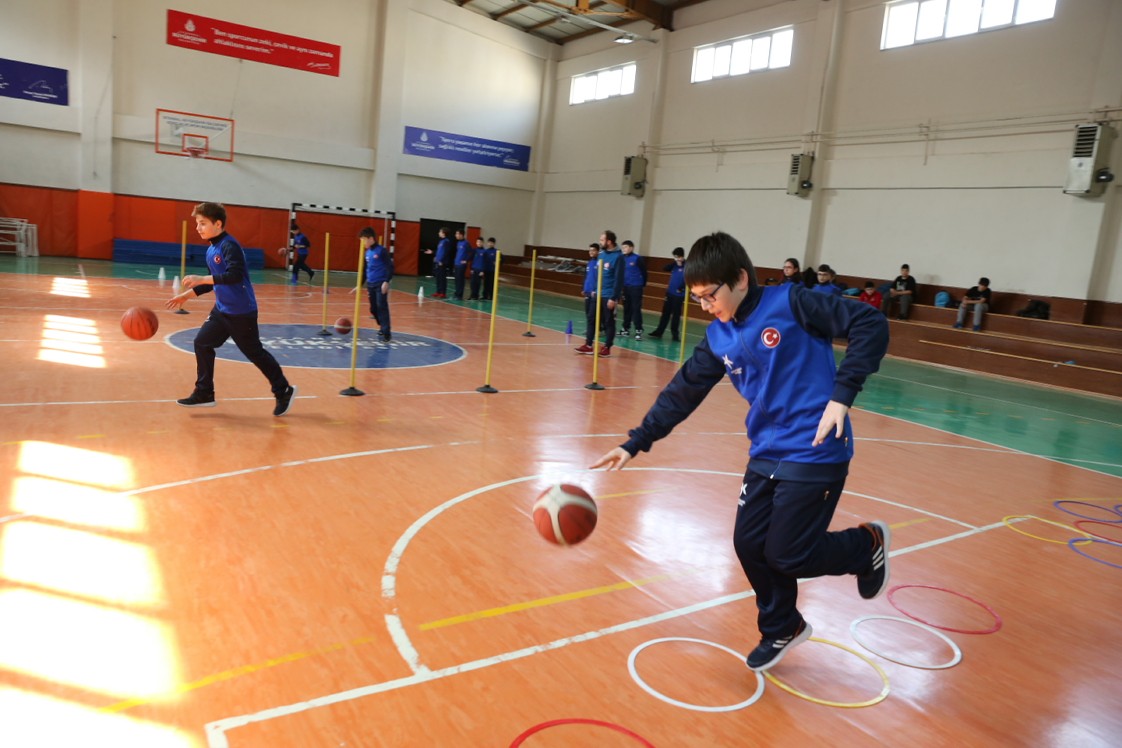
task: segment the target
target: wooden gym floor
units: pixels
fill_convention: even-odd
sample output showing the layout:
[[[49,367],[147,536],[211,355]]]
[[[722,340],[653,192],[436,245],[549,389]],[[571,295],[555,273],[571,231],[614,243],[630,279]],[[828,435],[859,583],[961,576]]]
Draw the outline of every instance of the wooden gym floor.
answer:
[[[731,525],[747,453],[743,402],[724,383],[673,435],[619,473],[589,472],[585,467],[635,426],[673,370],[678,351],[668,343],[626,341],[599,364],[593,392],[592,358],[573,353],[583,322],[578,300],[537,294],[530,338],[525,290],[502,289],[489,381],[500,392],[484,395],[490,322],[483,304],[417,300],[417,279],[398,278],[392,298],[395,347],[378,353],[390,364],[418,339],[444,341],[463,353],[448,363],[356,371],[357,398],[338,394],[353,383],[348,369],[286,364],[299,396],[289,416],[274,419],[266,380],[244,361],[217,361],[218,407],[187,411],[173,403],[190,392],[195,368],[188,341],[211,304],[192,300],[185,316],[161,310],[171,288],[150,267],[5,258],[0,264],[0,466],[0,745],[11,746],[302,748],[374,746],[803,746],[808,745],[1109,746],[1122,736],[1122,402],[891,360],[869,384],[852,415],[859,445],[835,526],[881,517],[893,526],[891,596],[862,602],[850,577],[806,580],[799,605],[816,633],[763,679],[745,669],[742,657],[757,641],[754,601],[731,548]],[[538,491],[560,480],[581,483],[599,499],[600,523],[588,542],[558,549],[536,536],[528,511]],[[325,313],[322,292],[273,272],[256,278],[262,320],[313,340]],[[149,342],[130,341],[117,328],[122,310],[136,304],[158,309],[162,329]],[[354,309],[343,275],[326,298],[329,321]]]

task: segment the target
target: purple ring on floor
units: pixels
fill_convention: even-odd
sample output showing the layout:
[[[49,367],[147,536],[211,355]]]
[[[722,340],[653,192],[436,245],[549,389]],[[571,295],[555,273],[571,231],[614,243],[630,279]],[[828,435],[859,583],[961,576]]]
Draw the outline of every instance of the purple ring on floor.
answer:
[[[1081,542],[1085,544],[1088,539],[1074,538],[1068,541],[1068,546],[1081,555],[1093,561],[1118,569],[1122,569],[1122,565],[1100,559],[1081,550],[1076,546]],[[1111,546],[1118,547],[1122,547],[1122,543],[1118,543],[1106,540],[1102,540],[1097,538],[1090,538],[1089,543],[1100,543]]]
[[[1118,512],[1118,507],[1113,508],[1099,505],[1088,502],[1073,500],[1058,500],[1053,502],[1053,506],[1063,512],[1082,519],[1115,523],[1122,523],[1122,512]],[[1084,515],[1063,507],[1061,504],[1072,504],[1090,507],[1102,510],[1108,513],[1117,516],[1117,519],[1105,520],[1100,517],[1095,517]]]

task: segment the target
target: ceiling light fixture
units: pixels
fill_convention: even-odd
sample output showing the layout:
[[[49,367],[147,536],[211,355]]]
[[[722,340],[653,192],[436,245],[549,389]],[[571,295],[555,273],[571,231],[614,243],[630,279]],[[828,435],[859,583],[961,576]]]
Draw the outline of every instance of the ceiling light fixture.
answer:
[[[614,39],[614,42],[620,44],[630,44],[636,41],[636,37],[632,34],[622,34]]]

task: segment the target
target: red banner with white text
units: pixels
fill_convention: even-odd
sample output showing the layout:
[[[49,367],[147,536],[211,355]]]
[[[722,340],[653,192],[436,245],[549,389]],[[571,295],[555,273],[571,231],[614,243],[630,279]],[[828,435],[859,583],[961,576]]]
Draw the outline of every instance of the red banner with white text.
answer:
[[[179,47],[338,77],[340,73],[341,46],[209,18],[170,9],[168,9],[167,44]]]

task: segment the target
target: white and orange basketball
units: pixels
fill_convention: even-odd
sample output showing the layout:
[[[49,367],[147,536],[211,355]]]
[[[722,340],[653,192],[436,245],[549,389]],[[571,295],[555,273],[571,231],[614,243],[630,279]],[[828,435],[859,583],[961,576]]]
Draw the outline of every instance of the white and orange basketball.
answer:
[[[586,539],[593,531],[596,525],[598,516],[597,506],[591,495],[579,486],[568,484],[555,484],[541,493],[533,506],[533,521],[540,535],[550,542],[564,546],[574,545]]]

